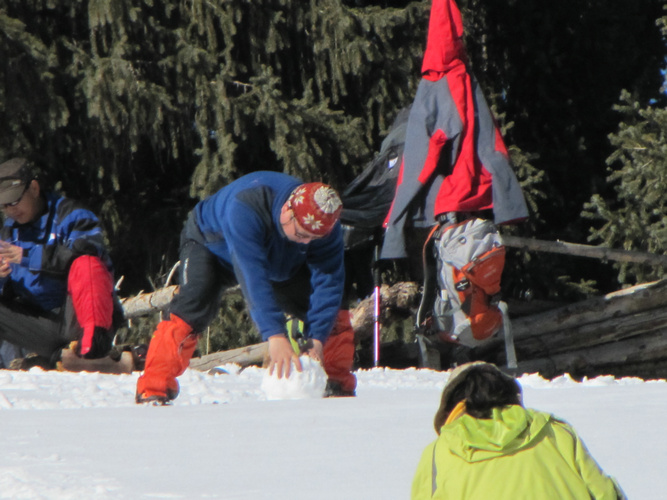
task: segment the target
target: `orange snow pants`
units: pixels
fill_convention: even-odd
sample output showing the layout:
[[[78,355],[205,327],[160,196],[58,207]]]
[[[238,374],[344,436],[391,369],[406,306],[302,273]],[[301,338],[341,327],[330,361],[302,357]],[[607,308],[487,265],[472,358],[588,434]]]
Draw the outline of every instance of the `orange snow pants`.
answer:
[[[179,387],[176,377],[180,376],[187,369],[191,357],[197,345],[198,337],[187,323],[172,313],[169,320],[161,321],[158,325],[150,342],[143,375],[138,379],[136,397],[138,403],[153,400],[164,402],[177,398]]]
[[[340,383],[342,391],[353,392],[356,387],[356,378],[352,372],[355,350],[355,344],[354,333],[350,319],[350,312],[347,310],[340,310],[331,333],[323,348],[324,360],[324,368],[327,375],[330,380]]]

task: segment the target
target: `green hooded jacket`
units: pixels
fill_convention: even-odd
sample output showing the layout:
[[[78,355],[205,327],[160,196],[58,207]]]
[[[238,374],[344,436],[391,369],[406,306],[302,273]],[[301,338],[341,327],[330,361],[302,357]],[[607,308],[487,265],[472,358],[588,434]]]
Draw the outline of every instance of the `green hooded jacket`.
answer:
[[[540,412],[517,405],[495,408],[491,419],[478,419],[466,414],[441,428],[440,436],[424,450],[412,484],[412,500],[438,499],[485,500],[520,500],[524,499],[555,500],[583,499],[614,500],[626,498],[618,484],[601,470],[571,426],[547,413]]]

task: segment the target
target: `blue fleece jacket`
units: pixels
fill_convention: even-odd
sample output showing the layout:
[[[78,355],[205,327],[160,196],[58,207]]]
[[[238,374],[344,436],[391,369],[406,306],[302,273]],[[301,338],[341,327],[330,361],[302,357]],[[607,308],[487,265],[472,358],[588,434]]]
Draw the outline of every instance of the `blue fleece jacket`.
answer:
[[[293,277],[305,263],[311,272],[312,293],[305,323],[308,337],[325,342],[332,328],[343,296],[344,276],[342,231],[338,222],[329,235],[306,244],[292,242],[286,237],[280,222],[281,209],[291,193],[303,181],[285,174],[273,172],[253,172],[231,183],[213,195],[197,204],[195,211],[196,222],[204,238],[206,247],[218,257],[223,265],[233,270],[243,289],[250,313],[263,339],[286,332],[284,314],[274,296],[271,282],[281,282]]]
[[[95,214],[77,202],[54,193],[46,193],[46,211],[35,220],[26,224],[19,224],[11,218],[6,218],[0,234],[2,240],[23,248],[23,258],[20,264],[12,263],[10,276],[0,280],[0,288],[11,297],[16,297],[45,311],[49,311],[62,306],[67,295],[67,279],[70,267],[74,259],[82,255],[92,255],[100,257],[111,271],[111,263],[104,242],[103,232],[98,219]]]

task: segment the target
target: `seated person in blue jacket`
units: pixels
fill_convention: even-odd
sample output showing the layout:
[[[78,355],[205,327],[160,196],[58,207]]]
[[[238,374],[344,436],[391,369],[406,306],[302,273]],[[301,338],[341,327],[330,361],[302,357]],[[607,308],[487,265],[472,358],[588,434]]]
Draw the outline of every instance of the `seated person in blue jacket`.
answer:
[[[0,339],[42,356],[46,367],[53,367],[60,357],[61,350],[76,341],[75,354],[88,359],[104,357],[111,348],[113,337],[114,288],[111,264],[98,218],[79,203],[44,189],[37,170],[31,162],[24,158],[14,158],[0,164],[0,208],[4,216],[4,224],[0,230]]]
[[[351,372],[355,345],[348,311],[340,310],[344,283],[344,251],[341,226],[338,221],[343,206],[335,189],[321,183],[305,183],[289,175],[273,172],[254,172],[238,179],[197,204],[188,217],[181,235],[180,258],[180,290],[169,306],[170,319],[159,323],[150,343],[143,374],[138,380],[136,402],[166,403],[178,396],[179,386],[176,378],[184,372],[195,349],[199,333],[207,327],[217,313],[224,290],[238,283],[241,287],[250,314],[262,338],[268,342],[270,359],[268,369],[280,377],[289,375],[293,363],[298,371],[303,368],[287,337],[285,312],[304,321],[304,334],[309,340],[308,355],[321,362],[328,376],[332,395],[353,395],[357,380]]]

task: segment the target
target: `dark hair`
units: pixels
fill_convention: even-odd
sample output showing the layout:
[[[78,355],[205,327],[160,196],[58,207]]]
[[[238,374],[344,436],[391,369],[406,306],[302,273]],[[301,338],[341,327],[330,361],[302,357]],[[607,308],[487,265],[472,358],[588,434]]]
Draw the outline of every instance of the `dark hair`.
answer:
[[[434,420],[434,426],[438,434],[440,429],[455,406],[461,401],[465,401],[466,407],[466,413],[475,418],[486,419],[491,418],[492,408],[521,404],[521,387],[514,378],[504,374],[496,366],[486,365],[480,365],[471,367],[465,374],[463,378],[442,401]]]

